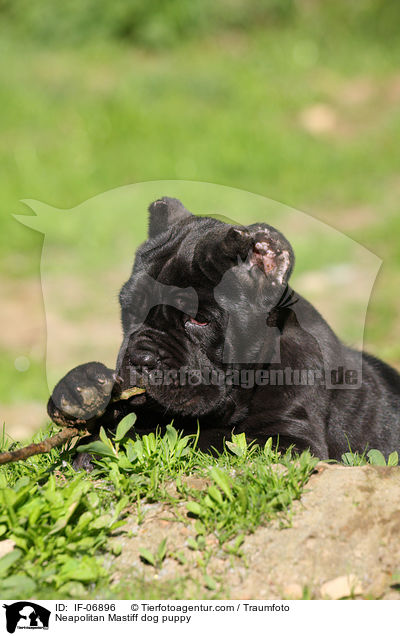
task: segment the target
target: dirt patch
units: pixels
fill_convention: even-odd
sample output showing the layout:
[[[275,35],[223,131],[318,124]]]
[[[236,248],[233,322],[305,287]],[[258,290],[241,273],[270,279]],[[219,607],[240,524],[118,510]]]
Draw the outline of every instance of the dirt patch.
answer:
[[[380,220],[378,211],[372,207],[365,205],[360,205],[342,209],[327,208],[314,210],[315,214],[323,221],[334,226],[342,232],[354,232],[377,225],[381,222]]]
[[[332,96],[339,102],[349,107],[359,107],[369,103],[376,98],[378,91],[375,81],[370,77],[366,76],[364,77],[357,77],[353,78],[349,81],[344,81],[337,91],[336,90]]]
[[[378,124],[384,125],[385,118],[393,115],[400,99],[400,74],[394,74],[382,79],[370,76],[352,77],[349,81],[329,73],[319,79],[322,100],[308,105],[298,113],[298,125],[312,136],[333,140],[344,141],[353,139],[377,129]]]
[[[309,106],[300,112],[299,119],[300,125],[308,132],[311,134],[318,135],[337,133],[339,125],[338,115],[334,108],[327,104],[321,103],[320,103]]]
[[[278,520],[246,537],[241,549],[241,556],[233,556],[219,546],[214,536],[208,537],[204,551],[192,550],[189,545],[196,539],[195,521],[188,517],[183,503],[173,507],[161,503],[147,505],[143,523],[138,525],[134,511],[128,525],[132,536],[114,539],[122,546],[122,555],[115,559],[114,583],[137,579],[166,581],[186,579],[185,593],[187,597],[211,595],[207,575],[217,584],[214,592],[227,598],[252,599],[296,598],[305,594],[313,598],[338,598],[347,597],[399,599],[400,593],[392,584],[392,574],[400,569],[400,545],[398,541],[400,526],[400,468],[362,467],[349,468],[319,463],[317,473],[312,476],[301,500],[294,504],[292,527],[282,528],[282,523]],[[154,552],[163,539],[167,540],[168,555],[159,569],[147,565],[140,559],[139,548],[146,548]]]

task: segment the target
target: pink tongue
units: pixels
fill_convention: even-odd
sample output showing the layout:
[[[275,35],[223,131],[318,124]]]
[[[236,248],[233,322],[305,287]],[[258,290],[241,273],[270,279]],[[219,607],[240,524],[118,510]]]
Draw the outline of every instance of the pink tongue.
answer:
[[[201,322],[192,317],[191,316],[190,321],[191,323],[200,326],[205,326],[209,323],[205,322]]]

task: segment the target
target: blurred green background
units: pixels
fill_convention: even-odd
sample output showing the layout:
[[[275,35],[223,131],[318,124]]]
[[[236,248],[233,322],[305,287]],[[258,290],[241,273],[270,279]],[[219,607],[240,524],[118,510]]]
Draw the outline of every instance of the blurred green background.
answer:
[[[101,192],[127,184],[159,179],[205,181],[251,191],[301,209],[352,237],[384,260],[372,298],[366,329],[366,348],[398,366],[400,361],[400,331],[398,291],[400,287],[399,197],[400,191],[400,3],[387,0],[232,0],[193,2],[189,0],[113,0],[66,0],[62,5],[50,0],[0,0],[0,211],[0,253],[2,301],[0,316],[0,419],[17,428],[42,419],[48,390],[44,380],[45,322],[39,275],[42,235],[18,224],[10,214],[29,214],[21,199],[37,199],[59,208],[70,208]],[[72,313],[66,316],[71,341],[83,318]],[[63,279],[67,295],[77,293],[73,281]],[[144,231],[147,216],[140,210],[138,224]],[[100,249],[98,266],[109,272],[110,262],[102,263]],[[122,279],[115,276],[116,293]],[[357,287],[357,277],[347,283]],[[315,240],[315,254],[322,248]],[[349,303],[348,320],[353,320]]]

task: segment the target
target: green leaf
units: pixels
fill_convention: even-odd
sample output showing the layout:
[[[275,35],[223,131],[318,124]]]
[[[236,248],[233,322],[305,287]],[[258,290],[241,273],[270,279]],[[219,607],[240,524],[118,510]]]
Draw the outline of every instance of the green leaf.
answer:
[[[118,459],[118,468],[122,469],[123,470],[130,471],[134,470],[134,468],[131,461],[124,455],[120,455]]]
[[[226,441],[226,445],[232,453],[239,457],[242,457],[243,455],[244,454],[242,449],[236,444],[232,442]]]
[[[4,577],[11,566],[22,556],[22,551],[17,548],[7,554],[0,559],[0,577]]]
[[[245,539],[245,535],[244,534],[239,534],[234,542],[234,548],[238,550],[243,543]]]
[[[167,551],[166,545],[167,543],[167,538],[164,538],[160,543],[157,550],[157,562],[162,563],[165,558]]]
[[[246,438],[245,433],[241,433],[236,435],[232,433],[232,442],[238,446],[245,455],[247,451],[248,446]]]
[[[97,508],[99,505],[100,501],[98,495],[94,492],[89,492],[87,496],[87,499],[91,508]]]
[[[130,500],[129,496],[125,495],[118,502],[115,506],[114,511],[114,518],[117,518],[120,514],[123,509],[129,504]]]
[[[194,527],[197,534],[201,535],[206,534],[207,534],[207,530],[203,522],[203,521],[198,518],[199,519],[196,519]]]
[[[112,524],[113,518],[111,514],[105,514],[100,516],[93,521],[91,525],[91,528],[98,529],[96,530],[108,527]]]
[[[183,552],[177,552],[172,555],[180,564],[185,565],[186,565],[187,561],[187,560]]]
[[[125,445],[125,450],[127,459],[131,464],[137,459],[138,455],[137,451],[135,447],[135,443],[130,439],[128,439]]]
[[[143,443],[141,439],[137,439],[134,443],[133,446],[136,457],[140,458],[139,459],[139,460],[143,460],[144,452],[144,448]]]
[[[42,512],[42,507],[37,503],[39,502],[32,501],[33,506],[32,507],[31,513],[29,515],[29,520],[28,524],[32,529],[35,525],[39,517]]]
[[[81,582],[71,581],[61,586],[59,589],[60,598],[65,598],[68,596],[78,599],[80,598],[84,598],[87,591]]]
[[[62,529],[65,528],[69,520],[79,503],[79,500],[74,502],[69,506],[67,513],[62,517],[58,519],[54,525],[52,530],[49,532],[47,536],[53,535],[54,534],[58,532]]]
[[[118,556],[120,555],[122,551],[122,546],[119,544],[115,544],[117,545],[112,546],[111,550],[114,556]]]
[[[215,467],[210,470],[210,475],[216,483],[221,489],[230,501],[233,501],[233,495],[231,490],[229,478],[225,472],[218,468]]]
[[[120,521],[114,522],[110,527],[109,525],[109,530],[113,531],[125,525],[126,525],[126,521],[122,520]]]
[[[213,591],[217,589],[217,584],[214,579],[210,576],[206,574],[205,573],[204,578],[205,585],[209,590]]]
[[[189,501],[186,503],[186,507],[189,512],[197,516],[201,516],[201,515],[203,511],[202,506],[196,502],[192,501]]]
[[[184,457],[186,455],[190,452],[190,449],[188,448],[188,444],[190,440],[190,436],[183,436],[178,442],[176,447],[177,453],[180,457]]]
[[[222,496],[220,490],[214,486],[209,486],[208,491],[209,496],[216,502],[220,505],[222,505],[223,501]]]
[[[156,566],[156,562],[155,558],[151,552],[146,548],[139,548],[139,553],[142,559],[146,562],[155,567]]]
[[[143,435],[142,440],[143,446],[147,455],[150,456],[156,449],[156,439],[154,433],[151,432],[151,433],[147,435]]]
[[[272,437],[270,437],[266,442],[264,448],[264,454],[268,457],[269,457],[272,451]]]
[[[0,591],[2,598],[6,597],[15,599],[20,598],[28,598],[32,596],[36,589],[36,583],[28,576],[22,574],[20,575],[14,575],[2,580],[0,583]]]
[[[341,460],[344,465],[350,466],[354,466],[354,456],[352,452],[347,452],[343,454],[342,453]]]
[[[398,464],[399,459],[397,451],[394,451],[389,455],[387,465],[390,466],[397,466]]]
[[[198,545],[196,541],[193,537],[188,537],[187,542],[188,547],[192,550],[198,550]]]
[[[107,435],[105,431],[104,427],[100,427],[99,436],[101,441],[107,446],[112,449],[113,449],[113,446],[111,441]]]
[[[94,557],[85,557],[80,560],[73,558],[68,558],[64,563],[60,569],[57,577],[59,585],[70,580],[86,582],[96,581],[102,572],[102,569]]]
[[[215,500],[214,500],[207,494],[206,494],[203,499],[203,504],[209,508],[214,511],[215,510],[217,509],[217,505]]]
[[[24,538],[21,536],[17,536],[16,531],[14,531],[14,532],[11,536],[12,539],[19,548],[26,552],[28,549],[28,541]]]
[[[111,457],[115,459],[116,455],[114,451],[112,451],[110,447],[100,441],[95,441],[88,444],[80,445],[77,449],[78,452],[87,452],[104,456]]]
[[[371,449],[367,454],[370,464],[380,466],[386,466],[386,461],[384,455],[379,450],[375,449]]]
[[[166,430],[166,438],[168,439],[168,443],[171,450],[174,448],[176,444],[178,435],[176,429],[171,425],[167,425]]]
[[[151,471],[150,476],[150,481],[149,486],[151,491],[153,492],[157,490],[159,481],[159,473],[160,469],[158,465],[155,465]]]
[[[136,413],[130,413],[119,422],[121,423],[118,424],[114,440],[118,442],[124,438],[129,430],[132,428],[136,420]]]
[[[238,497],[242,511],[243,515],[247,511],[248,507],[248,494],[246,488],[242,486],[238,486],[237,489]]]
[[[22,477],[20,477],[16,482],[14,486],[14,491],[17,492],[23,488],[30,484],[30,478],[26,476]]]

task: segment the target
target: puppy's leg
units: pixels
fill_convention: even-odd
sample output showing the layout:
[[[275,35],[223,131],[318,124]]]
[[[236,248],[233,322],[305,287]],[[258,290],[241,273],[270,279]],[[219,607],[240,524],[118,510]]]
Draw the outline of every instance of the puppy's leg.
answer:
[[[121,399],[121,387],[117,373],[98,362],[92,362],[78,366],[71,370],[55,387],[47,405],[48,414],[55,423],[61,426],[74,426],[87,430],[91,434],[78,443],[89,443],[97,439],[99,431],[102,426],[107,430],[114,431],[117,425],[128,413],[133,411],[132,402],[139,403],[145,399],[142,395],[134,396],[130,399]],[[84,468],[91,471],[90,455],[86,453],[79,453],[73,463],[74,468],[78,470]]]
[[[62,426],[77,424],[84,424],[99,417],[104,414],[111,400],[112,393],[116,382],[115,372],[99,362],[91,362],[79,366],[71,370],[65,377],[60,380],[54,389],[47,406],[47,410],[50,417],[54,422]]]

